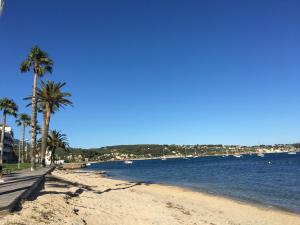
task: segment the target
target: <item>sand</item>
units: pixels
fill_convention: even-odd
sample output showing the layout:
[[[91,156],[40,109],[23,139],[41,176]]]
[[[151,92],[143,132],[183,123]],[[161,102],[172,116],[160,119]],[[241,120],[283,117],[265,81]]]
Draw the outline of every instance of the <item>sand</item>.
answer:
[[[48,177],[44,187],[34,199],[23,202],[21,210],[12,214],[6,216],[0,220],[0,224],[30,225],[45,224],[99,225],[176,225],[180,224],[189,225],[285,225],[300,225],[300,215],[278,210],[265,208],[232,200],[225,198],[192,191],[187,189],[153,184],[135,183],[124,181],[111,179],[96,173],[84,173],[61,171],[56,170]]]

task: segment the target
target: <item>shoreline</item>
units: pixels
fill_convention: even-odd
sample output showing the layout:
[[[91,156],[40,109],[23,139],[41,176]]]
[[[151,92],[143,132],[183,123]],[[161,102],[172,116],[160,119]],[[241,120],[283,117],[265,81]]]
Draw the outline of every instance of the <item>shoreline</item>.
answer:
[[[190,188],[182,186],[170,185],[160,184],[156,184],[159,185],[160,185],[168,187],[172,187],[181,189],[189,191],[206,195],[213,197],[223,198],[240,204],[247,205],[259,208],[263,210],[270,210],[287,213],[291,214],[295,214],[300,216],[300,211],[293,211],[293,210],[278,206],[273,205],[269,205],[265,203],[253,200],[245,199],[237,197],[230,196],[228,195],[224,195],[216,193],[212,193],[207,191],[198,189]]]
[[[26,201],[22,206],[22,210],[16,213],[7,216],[0,220],[0,224],[51,224],[55,225],[59,224],[98,225],[113,225],[117,224],[128,225],[134,224],[139,225],[157,224],[162,225],[227,225],[265,225],[300,225],[300,215],[272,208],[258,207],[252,204],[236,201],[222,196],[218,196],[194,191],[189,189],[171,185],[151,184],[140,182],[129,182],[125,180],[115,180],[99,171],[94,172],[90,171],[67,171],[55,170],[52,174],[47,177],[44,189],[41,190],[33,201]]]
[[[206,157],[223,157],[221,156],[229,157],[233,157],[236,155],[242,155],[242,156],[246,155],[253,156],[258,156],[256,155],[262,152],[242,152],[240,153],[238,152],[234,154],[230,154],[226,156],[224,155],[226,154],[213,154],[197,155],[195,158],[199,158]],[[137,158],[119,159],[114,160],[98,161],[93,161],[87,162],[93,164],[99,163],[114,162],[121,162],[127,160],[135,161],[152,160],[159,160],[163,157],[152,157],[150,158]],[[182,159],[186,157],[182,155],[183,156],[169,155],[165,155],[165,158],[170,159]],[[264,155],[273,154],[287,154],[290,152],[288,151],[284,152],[263,152]],[[185,158],[191,159],[192,159],[195,157],[189,157],[191,156]],[[296,153],[300,153],[300,151],[296,151]]]
[[[128,182],[139,182],[148,183],[152,185],[156,185],[165,187],[176,188],[183,191],[188,191],[201,194],[206,195],[213,197],[223,198],[229,200],[240,203],[240,204],[251,205],[255,207],[256,207],[267,210],[275,210],[293,214],[296,214],[300,216],[300,211],[298,211],[274,205],[270,205],[259,201],[252,200],[236,197],[214,193],[208,191],[190,187],[173,184],[159,183],[144,181],[131,179],[124,179],[111,176],[107,174],[107,171],[103,170],[99,171],[95,170],[89,171],[86,168],[83,170],[75,171],[73,172],[80,172],[82,171],[82,173],[86,172],[95,173],[101,174],[103,177],[117,181]],[[83,171],[86,170],[88,171]]]

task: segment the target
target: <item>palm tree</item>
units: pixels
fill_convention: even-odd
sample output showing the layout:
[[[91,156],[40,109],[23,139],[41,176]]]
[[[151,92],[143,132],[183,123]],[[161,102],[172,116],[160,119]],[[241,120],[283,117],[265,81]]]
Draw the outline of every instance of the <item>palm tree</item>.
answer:
[[[2,173],[3,156],[4,146],[4,141],[6,122],[6,117],[7,115],[11,115],[15,117],[17,116],[18,107],[16,103],[12,100],[7,98],[4,98],[0,99],[0,110],[3,111],[2,118],[2,129],[1,133],[0,150],[1,150],[0,157],[0,165],[1,175]]]
[[[32,69],[34,73],[34,77],[32,95],[32,106],[31,127],[30,148],[31,166],[31,170],[35,170],[36,167],[35,162],[35,153],[34,155],[36,148],[36,136],[37,114],[37,100],[36,96],[37,88],[37,82],[38,78],[43,76],[46,72],[52,73],[52,71],[53,61],[49,58],[47,53],[41,50],[38,46],[34,46],[31,50],[27,57],[25,61],[23,61],[21,65],[20,70],[22,73],[28,72]]]
[[[51,163],[53,164],[55,160],[55,154],[56,150],[60,148],[61,149],[68,151],[69,149],[69,145],[68,140],[66,135],[61,133],[62,132],[54,130],[49,132],[48,141],[47,146],[48,144],[48,149],[51,153]]]
[[[72,105],[72,103],[70,100],[66,99],[71,96],[71,94],[66,92],[62,92],[62,88],[66,85],[66,83],[62,83],[60,82],[56,83],[52,81],[46,81],[48,82],[41,81],[40,88],[37,89],[38,108],[43,114],[42,140],[41,141],[41,153],[42,165],[45,166],[45,156],[47,145],[48,134],[50,124],[51,114],[55,113],[55,111],[57,111],[65,106]],[[29,99],[32,97],[27,97],[29,98],[25,98],[25,99]]]
[[[66,83],[62,83],[60,82],[56,83],[52,81],[43,82],[42,80],[40,87],[37,92],[38,100],[38,102],[43,111],[43,119],[42,138],[41,153],[42,163],[44,167],[45,165],[45,156],[47,145],[48,134],[50,123],[51,114],[52,114],[56,111],[58,111],[61,107],[63,108],[65,106],[72,105],[72,102],[70,100],[66,99],[71,96],[71,94],[66,92],[62,92],[62,88],[66,85]]]
[[[26,115],[28,114],[23,113],[19,115],[19,119],[16,120],[17,127],[18,126],[22,126],[22,151],[20,155],[19,153],[19,162],[24,163],[24,158],[25,144],[24,146],[25,140],[25,130],[27,126],[30,126],[30,122],[31,120],[30,116]]]

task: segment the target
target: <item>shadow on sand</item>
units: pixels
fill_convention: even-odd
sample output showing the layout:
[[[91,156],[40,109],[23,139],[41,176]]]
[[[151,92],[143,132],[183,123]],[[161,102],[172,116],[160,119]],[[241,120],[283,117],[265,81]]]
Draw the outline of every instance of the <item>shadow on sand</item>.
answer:
[[[68,203],[69,205],[68,200],[72,198],[78,197],[84,192],[92,192],[100,195],[106,193],[113,191],[116,191],[128,189],[132,188],[136,186],[145,185],[149,185],[152,183],[148,182],[132,182],[120,183],[115,185],[115,188],[109,188],[102,191],[97,190],[93,189],[97,186],[92,186],[81,184],[77,182],[73,182],[62,179],[51,175],[47,175],[45,178],[45,181],[41,183],[41,184],[35,192],[29,196],[26,200],[30,201],[34,201],[35,200],[40,196],[51,194],[58,194],[65,195],[67,205]],[[67,191],[45,191],[45,186],[49,187],[58,188],[62,188],[62,189],[75,187],[77,188],[75,192]],[[13,210],[16,211],[20,211],[22,208],[22,203],[21,203]]]

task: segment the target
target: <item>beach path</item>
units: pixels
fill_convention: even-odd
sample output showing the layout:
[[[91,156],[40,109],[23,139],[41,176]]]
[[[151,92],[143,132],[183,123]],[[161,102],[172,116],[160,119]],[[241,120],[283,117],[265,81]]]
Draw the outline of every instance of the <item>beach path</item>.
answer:
[[[28,197],[31,193],[40,183],[43,179],[46,174],[52,170],[52,168],[40,168],[34,171],[27,170],[22,170],[11,173],[4,176],[4,182],[0,184],[0,215],[6,214],[12,210],[18,203],[22,199]]]

